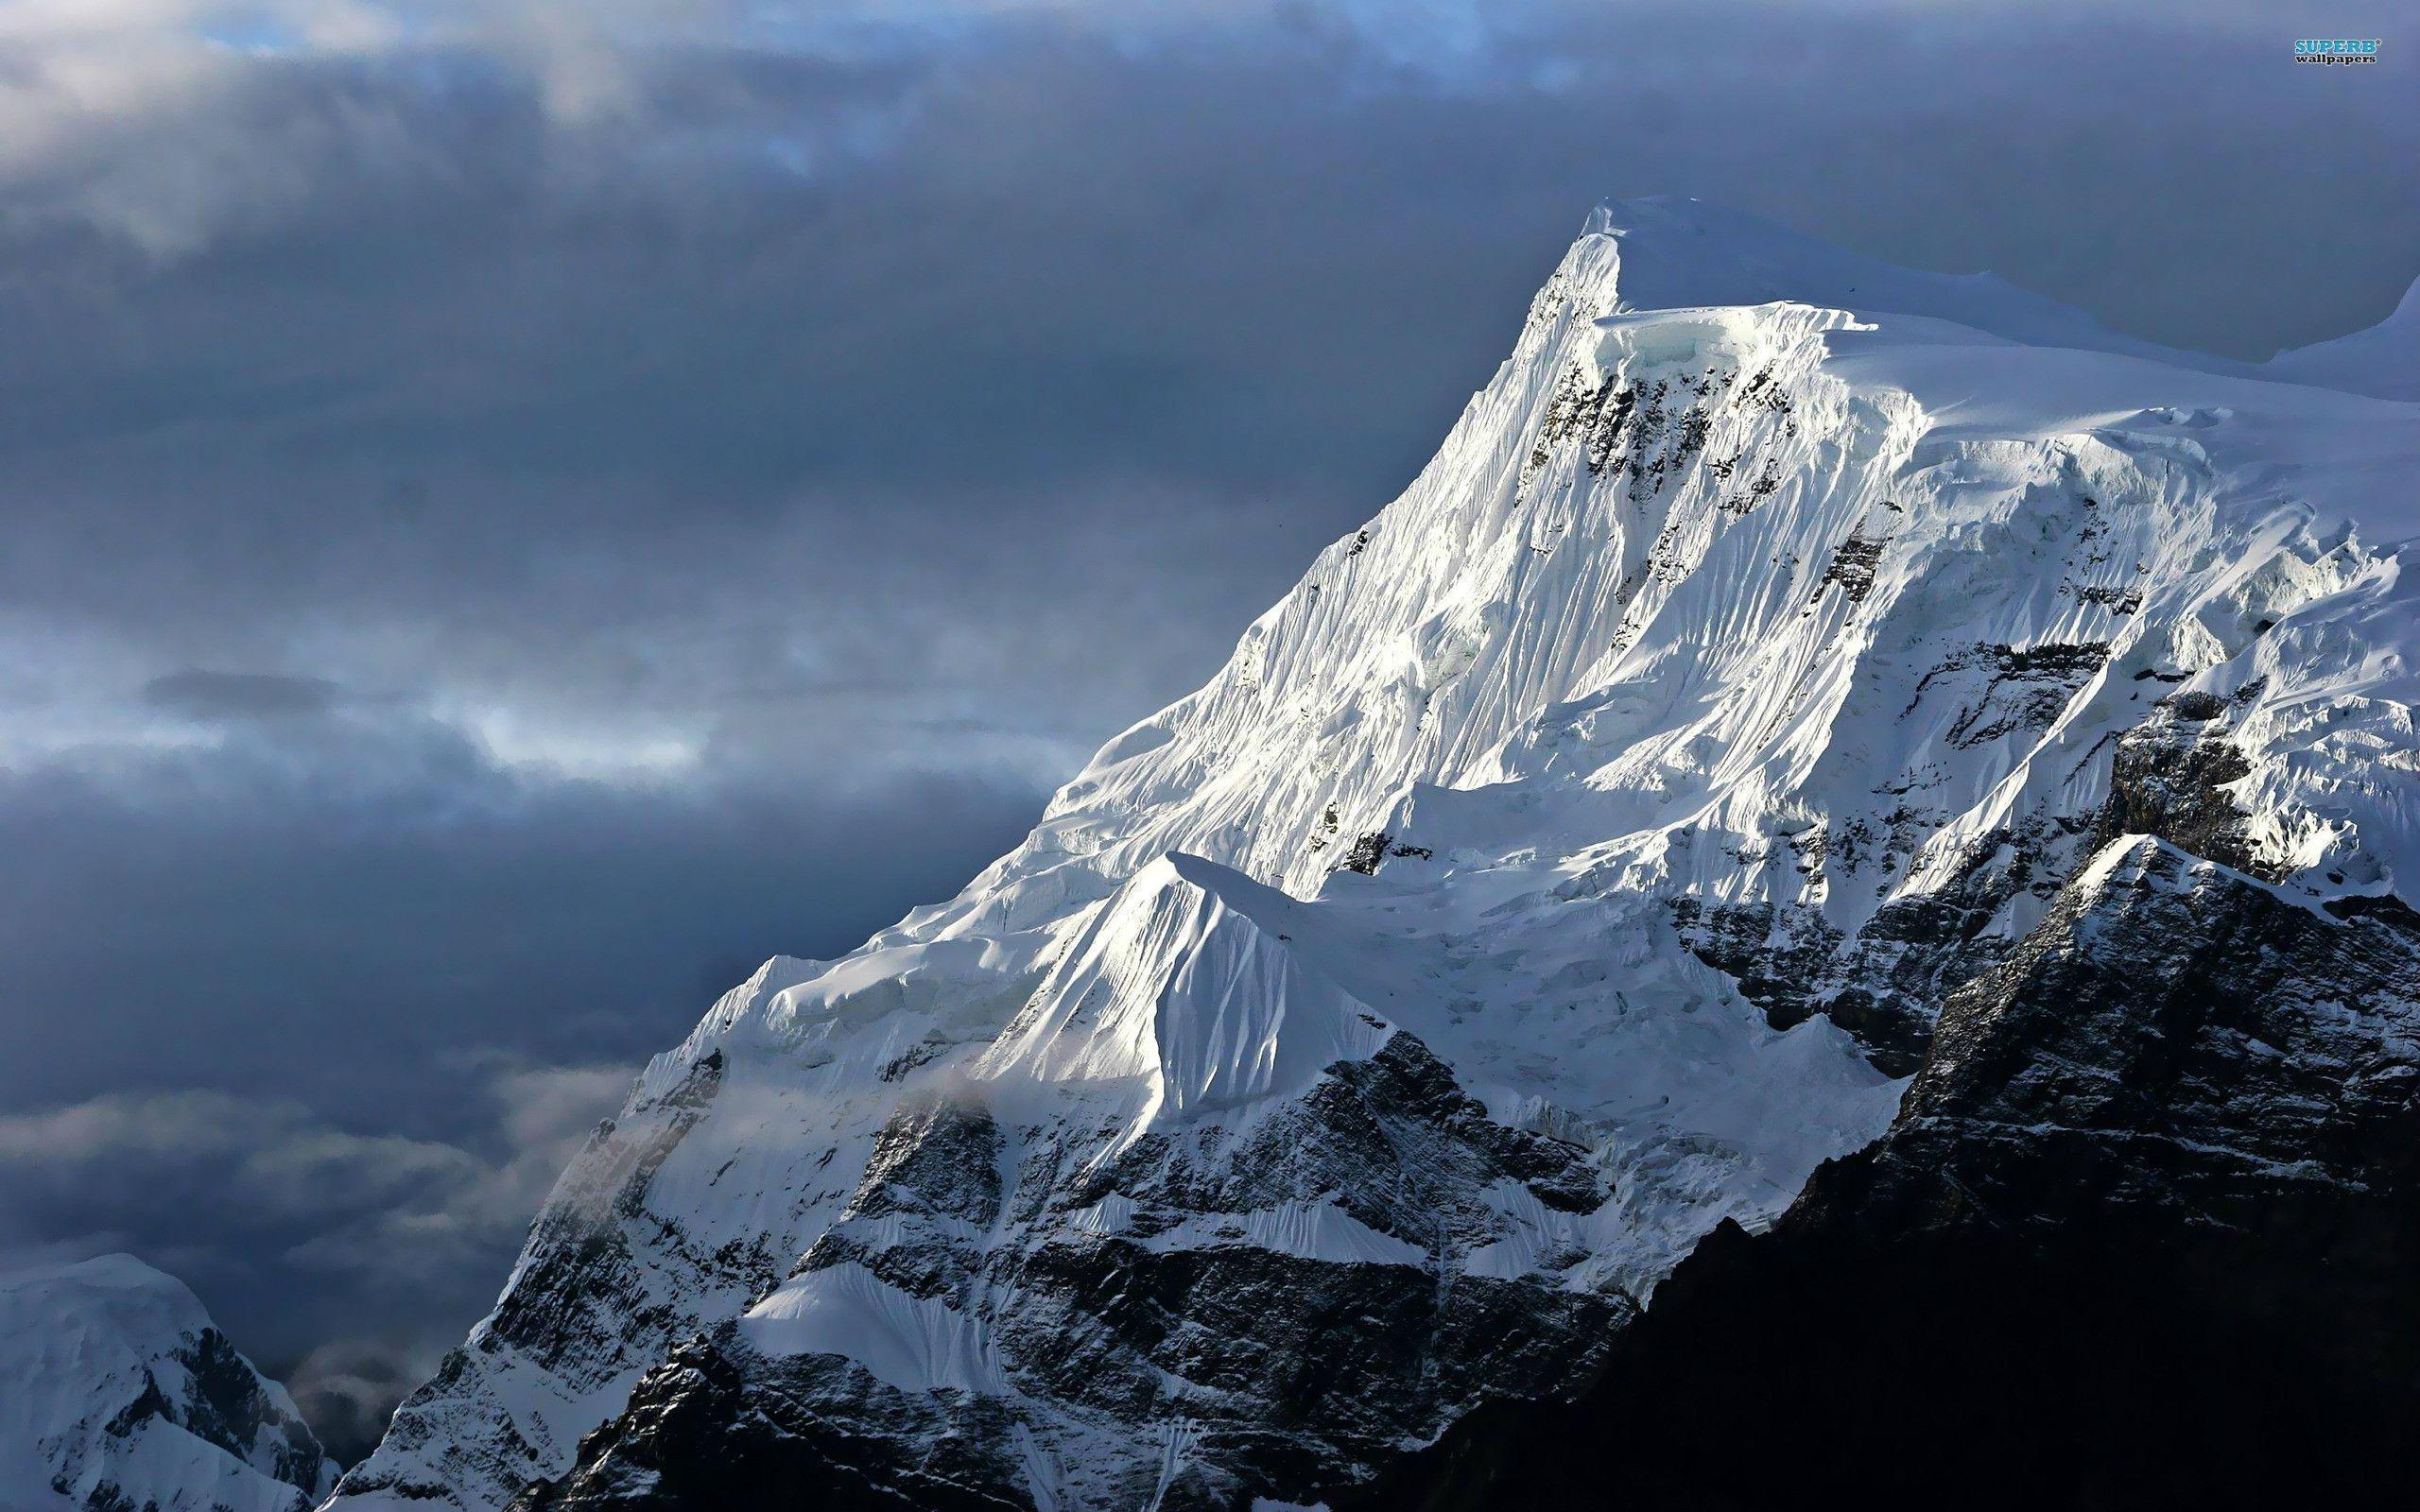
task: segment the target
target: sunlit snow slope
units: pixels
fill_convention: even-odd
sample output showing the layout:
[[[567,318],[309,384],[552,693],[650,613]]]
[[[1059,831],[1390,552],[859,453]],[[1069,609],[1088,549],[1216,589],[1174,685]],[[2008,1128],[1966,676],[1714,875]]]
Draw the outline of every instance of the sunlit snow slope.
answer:
[[[2419,529],[2420,408],[2228,364],[2153,350],[1999,282],[1897,270],[1689,200],[1602,207],[1533,302],[1515,350],[1405,495],[1320,557],[1204,688],[1110,741],[1023,843],[962,891],[831,963],[776,958],[717,1005],[563,1177],[498,1305],[341,1489],[340,1505],[499,1507],[542,1476],[528,1505],[648,1504],[683,1478],[763,1463],[933,1506],[1182,1507],[1305,1501],[1426,1440],[1486,1396],[1556,1393],[1715,1223],[1766,1224],[1824,1160],[1865,1145],[1889,1123],[1946,991],[1996,962],[2098,850],[2152,830],[2317,905],[2414,892],[2420,848],[2404,541]]]

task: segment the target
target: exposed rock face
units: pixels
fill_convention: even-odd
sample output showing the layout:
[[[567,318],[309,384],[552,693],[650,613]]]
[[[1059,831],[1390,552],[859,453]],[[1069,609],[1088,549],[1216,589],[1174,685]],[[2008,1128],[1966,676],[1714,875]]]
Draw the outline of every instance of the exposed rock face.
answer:
[[[1931,1052],[1889,1135],[1869,1150],[1826,1166],[1768,1235],[1723,1229],[1685,1264],[1576,1405],[1478,1415],[1352,1505],[1393,1508],[1936,1506],[1949,1486],[1961,1505],[2124,1508],[2382,1504],[2404,1497],[2420,1462],[2409,1423],[2420,1393],[2420,930],[2376,918],[2339,922],[2253,880],[2145,837],[2114,841],[2008,959],[1950,997]]]
[[[1105,1153],[1055,1142],[1027,1148],[1014,1188],[1028,1196],[1004,1230],[976,1238],[1001,1215],[1000,1132],[981,1108],[954,1104],[904,1107],[886,1128],[849,1211],[763,1308],[680,1352],[639,1383],[628,1410],[583,1444],[575,1474],[523,1498],[530,1509],[769,1504],[805,1485],[852,1505],[1026,1506],[1032,1484],[1075,1486],[1092,1504],[1212,1508],[1302,1497],[1348,1467],[1371,1468],[1442,1428],[1452,1405],[1493,1392],[1534,1393],[1601,1349],[1632,1310],[1621,1297],[1583,1291],[1549,1295],[1498,1276],[1435,1271],[1428,1256],[1493,1234],[1491,1194],[1509,1186],[1565,1213],[1593,1211],[1604,1195],[1581,1149],[1495,1123],[1414,1037],[1397,1031],[1369,1059],[1339,1065],[1304,1097],[1246,1128],[1181,1140],[1150,1135],[1059,1186],[1047,1175]],[[1024,1457],[1167,1415],[1172,1393],[1182,1398],[1183,1448],[1088,1485],[1082,1464],[1034,1473]],[[1014,1399],[997,1389],[1013,1367],[1023,1388]]]
[[[2096,838],[2103,842],[2127,833],[2155,834],[2192,853],[2256,875],[2274,872],[2256,851],[2247,816],[2223,789],[2252,774],[2251,763],[2222,733],[2204,733],[2204,720],[2160,717],[2128,733],[2118,744],[2113,760],[2112,797],[2096,828]]]
[[[313,1505],[334,1486],[337,1473],[281,1386],[260,1375],[214,1325],[199,1301],[182,1283],[129,1256],[113,1255],[83,1262],[0,1273],[0,1506],[23,1512],[294,1512]]]
[[[1682,1328],[1721,1267],[1849,1233],[1820,1282],[1883,1317],[1897,1296],[1958,1302],[1952,1260],[2003,1281],[2069,1244],[2077,1308],[2110,1252],[2187,1257],[2128,1284],[2184,1300],[2266,1211],[2336,1267],[2338,1240],[2399,1258],[2342,1193],[2384,1191],[2404,1071],[2388,994],[2420,850],[2420,576],[2395,541],[2420,534],[2409,487],[2420,410],[2157,352],[1998,284],[1894,270],[1685,201],[1603,209],[1535,301],[1514,352],[1404,497],[1324,552],[1202,689],[1115,738],[1056,798],[1033,834],[967,886],[835,961],[776,959],[717,1005],[565,1174],[497,1306],[340,1489],[342,1512],[402,1506],[1005,1505],[1078,1512],[1350,1499],[1412,1449],[1512,1402],[1602,1442],[1613,1429],[1548,1403],[1695,1378],[1738,1347],[1621,1363]],[[2331,951],[2368,971],[2358,1004],[2325,974]],[[2236,868],[2197,871],[2141,834]]]

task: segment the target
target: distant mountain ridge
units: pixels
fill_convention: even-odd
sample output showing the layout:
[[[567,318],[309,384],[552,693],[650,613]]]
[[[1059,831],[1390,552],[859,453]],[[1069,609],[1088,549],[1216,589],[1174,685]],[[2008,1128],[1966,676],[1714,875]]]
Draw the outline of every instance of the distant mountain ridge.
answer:
[[[125,1254],[0,1271],[0,1506],[11,1512],[292,1512],[314,1505],[333,1488],[337,1473],[282,1386],[261,1375],[215,1326],[199,1302],[180,1281]]]

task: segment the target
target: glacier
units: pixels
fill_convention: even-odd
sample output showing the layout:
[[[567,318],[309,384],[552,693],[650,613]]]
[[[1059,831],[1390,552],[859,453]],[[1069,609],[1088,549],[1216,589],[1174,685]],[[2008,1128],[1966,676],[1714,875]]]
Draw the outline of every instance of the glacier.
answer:
[[[2154,348],[1996,280],[1901,270],[1690,199],[1600,206],[1530,305],[1514,350],[1401,498],[1324,550],[1201,689],[1115,736],[1054,799],[1031,834],[961,890],[830,962],[776,957],[716,1005],[579,1154],[542,1212],[496,1305],[337,1489],[338,1509],[670,1506],[752,1473],[844,1503],[1076,1509],[1307,1504],[1365,1480],[1484,1403],[1566,1392],[1709,1232],[1771,1227],[1818,1171],[1890,1130],[1951,992],[1998,966],[2135,836],[2153,833],[2324,919],[2403,906],[2420,877],[2420,753],[2405,558],[2420,530],[2420,412],[2407,389],[2413,301],[2379,330],[2254,366]]]

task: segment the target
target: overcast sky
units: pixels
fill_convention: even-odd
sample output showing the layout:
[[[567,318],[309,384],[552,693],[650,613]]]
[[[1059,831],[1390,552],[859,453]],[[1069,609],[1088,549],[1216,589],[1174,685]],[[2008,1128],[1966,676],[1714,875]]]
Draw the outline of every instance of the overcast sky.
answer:
[[[482,1313],[565,1149],[620,1098],[632,1071],[767,954],[835,954],[1005,850],[1095,744],[1200,680],[1317,549],[1397,491],[1510,344],[1527,300],[1597,198],[1669,191],[1723,200],[1905,263],[2001,273],[2149,338],[2249,358],[2372,323],[2420,270],[2420,99],[2391,7],[1797,5],[1103,3],[724,4],[710,0],[11,0],[0,5],[0,1251],[133,1250],[190,1280],[246,1349],[289,1374],[348,1454],[384,1402]],[[2294,67],[2301,34],[2387,36],[2375,69]]]

